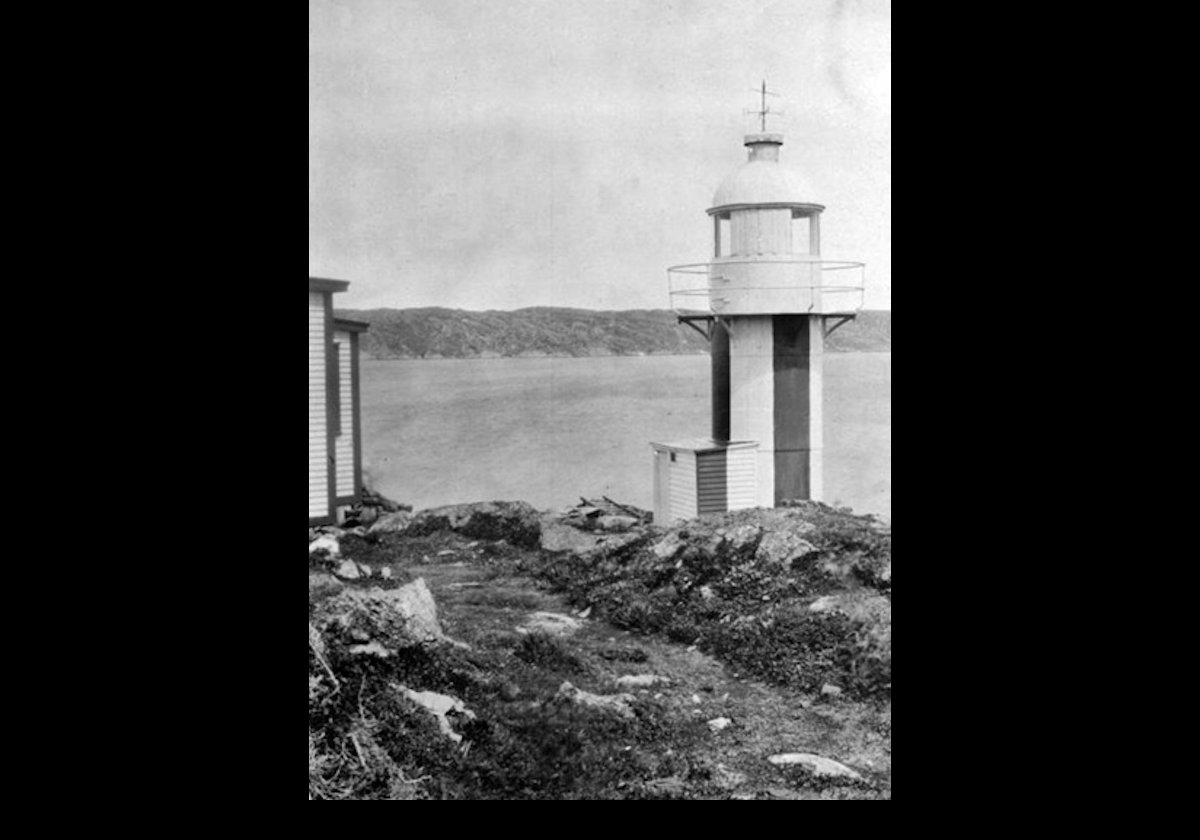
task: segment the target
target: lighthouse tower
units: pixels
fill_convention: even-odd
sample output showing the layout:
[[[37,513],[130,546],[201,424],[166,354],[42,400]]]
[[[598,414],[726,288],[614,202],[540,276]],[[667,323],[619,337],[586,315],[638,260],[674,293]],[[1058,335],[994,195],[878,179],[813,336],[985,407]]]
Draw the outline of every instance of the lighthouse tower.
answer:
[[[668,272],[672,302],[680,320],[704,332],[711,345],[712,409],[711,437],[656,445],[655,520],[660,522],[741,507],[773,507],[787,499],[821,499],[823,495],[822,387],[824,338],[862,307],[862,263],[821,258],[821,206],[804,180],[780,164],[783,135],[764,131],[745,136],[749,159],[721,182],[706,213],[712,218],[713,256],[709,262],[672,267]],[[695,481],[686,474],[695,465]]]

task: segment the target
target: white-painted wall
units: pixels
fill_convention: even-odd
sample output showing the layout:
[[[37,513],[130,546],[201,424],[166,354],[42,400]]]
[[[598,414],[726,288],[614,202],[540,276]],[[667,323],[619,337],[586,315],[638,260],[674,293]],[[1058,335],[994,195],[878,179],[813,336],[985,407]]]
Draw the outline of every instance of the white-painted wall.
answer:
[[[330,513],[330,501],[328,497],[328,467],[326,412],[325,327],[325,294],[310,291],[309,338],[310,351],[309,360],[309,517],[323,517]]]
[[[334,331],[334,341],[340,346],[338,356],[339,364],[340,432],[335,439],[336,494],[339,498],[355,494],[354,475],[353,403],[352,360],[351,356],[352,340],[351,332],[345,331]]]
[[[696,457],[695,453],[680,451],[675,453],[676,460],[670,464],[670,487],[671,513],[674,518],[686,520],[698,516],[698,498]]]
[[[730,447],[726,452],[726,489],[728,510],[738,510],[757,506],[757,462],[756,449],[752,447]]]
[[[730,346],[730,437],[734,440],[759,442],[754,456],[757,463],[755,506],[774,507],[774,338],[772,316],[740,316],[731,323]]]

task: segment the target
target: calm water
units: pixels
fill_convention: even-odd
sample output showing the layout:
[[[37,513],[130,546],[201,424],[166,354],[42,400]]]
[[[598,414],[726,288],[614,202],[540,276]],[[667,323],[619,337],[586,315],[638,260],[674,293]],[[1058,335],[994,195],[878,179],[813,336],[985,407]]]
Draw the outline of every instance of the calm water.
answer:
[[[383,495],[422,508],[451,503],[497,499],[526,500],[539,509],[560,507],[601,495],[648,509],[652,507],[652,459],[649,442],[708,435],[710,419],[708,356],[650,357],[377,361],[363,359],[361,370],[364,469]],[[825,356],[825,500],[847,505],[858,511],[891,515],[890,353],[838,353]]]

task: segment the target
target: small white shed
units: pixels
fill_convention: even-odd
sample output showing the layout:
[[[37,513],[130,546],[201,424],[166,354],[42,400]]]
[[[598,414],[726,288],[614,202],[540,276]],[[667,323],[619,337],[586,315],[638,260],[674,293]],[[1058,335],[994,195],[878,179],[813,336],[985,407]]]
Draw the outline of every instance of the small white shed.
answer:
[[[309,350],[309,525],[336,522],[338,508],[360,501],[362,492],[361,421],[358,356],[360,334],[368,328],[366,324],[333,317],[333,295],[348,288],[348,282],[310,277]]]
[[[663,525],[709,513],[717,513],[757,506],[757,441],[718,442],[711,439],[687,439],[673,443],[652,443],[655,461],[654,480],[654,523]]]

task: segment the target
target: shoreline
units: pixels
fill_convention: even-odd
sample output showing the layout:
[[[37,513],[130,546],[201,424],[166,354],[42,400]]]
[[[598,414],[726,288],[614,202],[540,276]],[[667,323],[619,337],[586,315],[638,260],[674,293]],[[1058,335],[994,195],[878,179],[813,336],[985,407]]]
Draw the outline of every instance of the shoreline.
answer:
[[[540,360],[560,359],[579,360],[624,358],[659,359],[705,357],[707,353],[600,354],[594,355],[529,355],[507,356],[405,357],[376,357],[361,352],[361,360],[365,362],[433,362]],[[875,356],[892,354],[890,350],[826,350],[826,355],[843,356],[855,355],[860,356]]]

